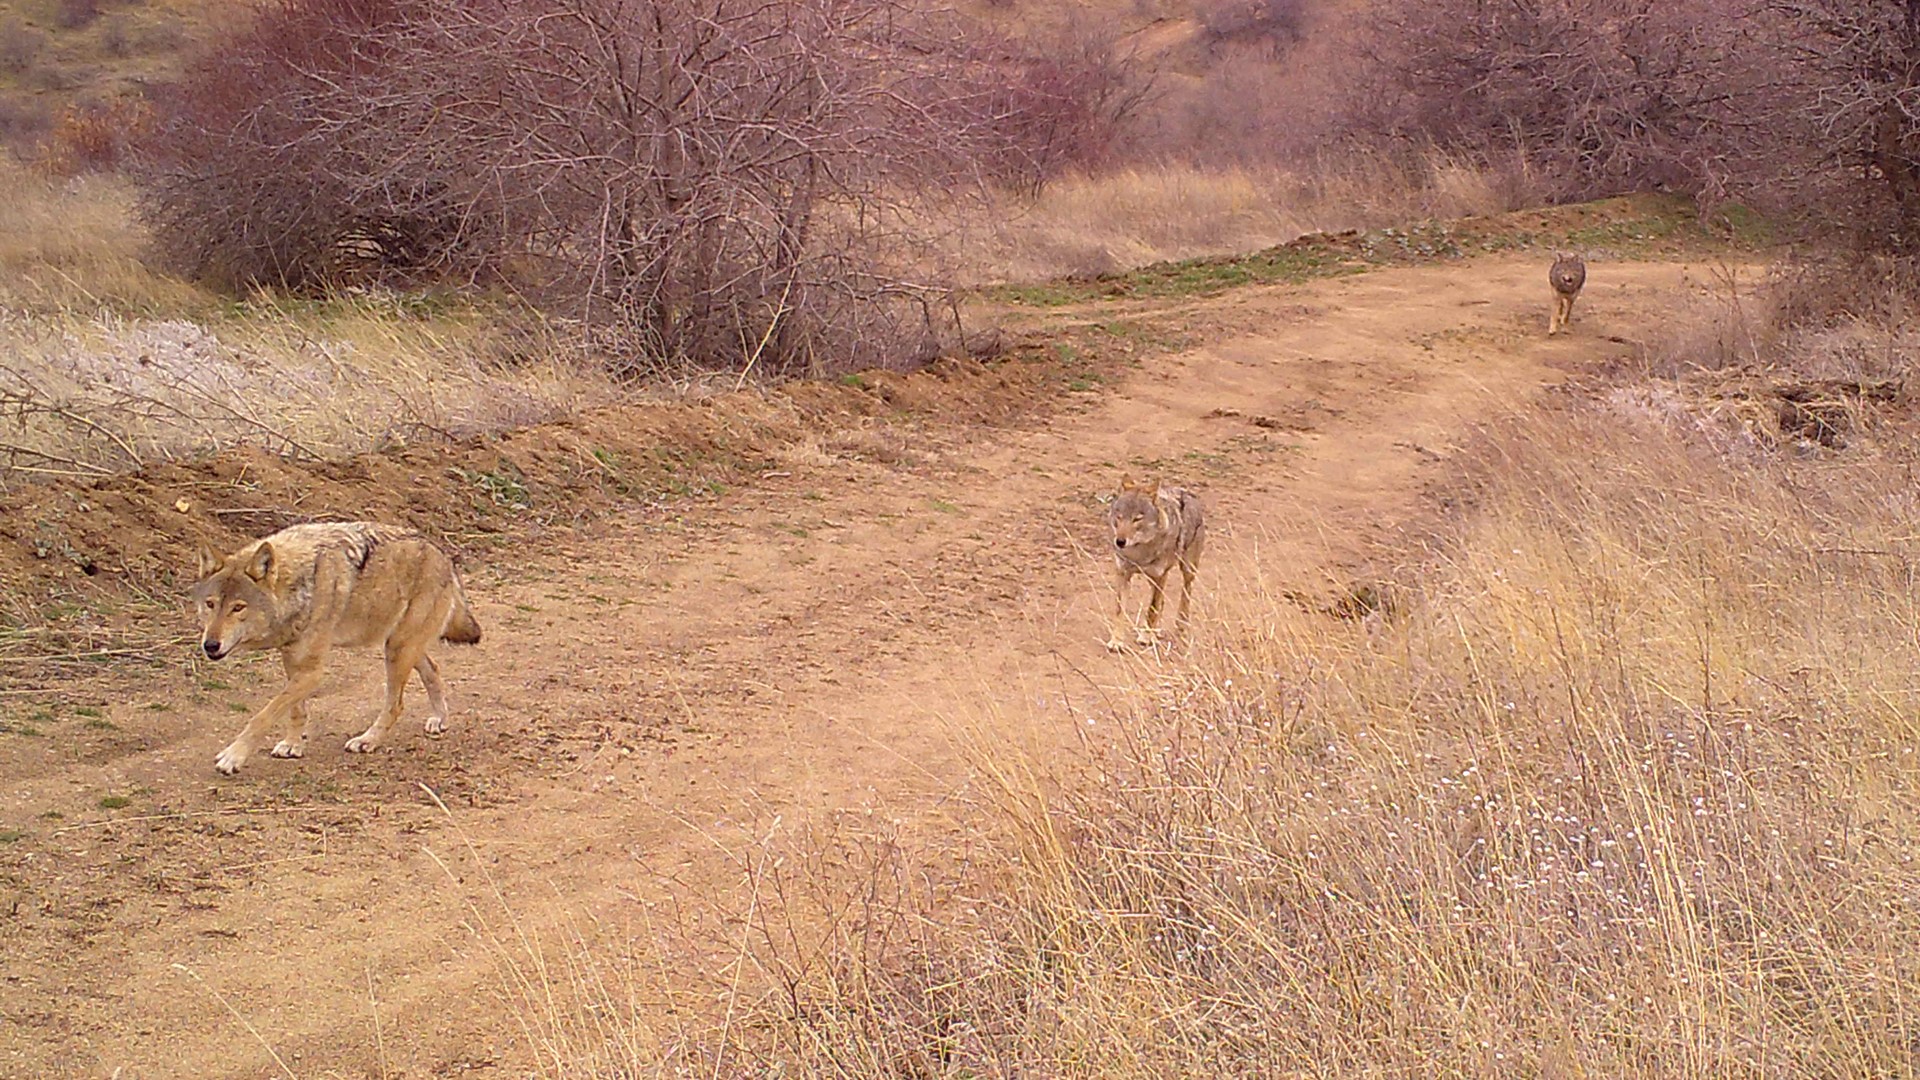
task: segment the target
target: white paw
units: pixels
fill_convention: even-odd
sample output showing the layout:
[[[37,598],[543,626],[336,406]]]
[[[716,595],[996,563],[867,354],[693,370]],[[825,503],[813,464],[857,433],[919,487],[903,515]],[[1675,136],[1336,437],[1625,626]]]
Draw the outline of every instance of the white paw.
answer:
[[[346,751],[350,753],[370,753],[377,749],[378,739],[369,733],[364,733],[351,739],[345,745]]]
[[[304,756],[305,739],[297,741],[283,740],[275,745],[269,753],[273,758],[299,758]]]
[[[425,721],[425,732],[430,735],[441,735],[445,729],[445,718],[437,715],[429,715]]]
[[[216,760],[216,768],[222,775],[235,775],[244,764],[249,755],[248,750],[237,742],[226,747],[219,755]]]
[[[1156,643],[1157,632],[1151,628],[1143,627],[1136,630],[1135,635],[1135,644],[1144,647],[1151,647]]]
[[[1108,639],[1105,643],[1105,648],[1111,652],[1120,652],[1126,649],[1127,645],[1117,633]]]

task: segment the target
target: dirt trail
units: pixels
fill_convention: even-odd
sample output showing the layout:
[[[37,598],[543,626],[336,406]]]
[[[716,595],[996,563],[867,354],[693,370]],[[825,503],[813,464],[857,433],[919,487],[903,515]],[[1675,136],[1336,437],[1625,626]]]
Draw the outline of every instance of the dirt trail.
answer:
[[[1118,385],[1027,429],[977,430],[867,456],[802,450],[755,488],[677,512],[632,512],[468,577],[486,641],[443,654],[456,712],[442,740],[420,734],[418,701],[384,753],[350,760],[339,748],[374,700],[374,662],[339,663],[314,713],[318,736],[304,762],[256,759],[236,781],[215,778],[211,761],[240,718],[233,705],[259,702],[273,681],[266,662],[220,672],[225,684],[169,674],[98,716],[101,742],[84,754],[48,738],[0,744],[0,829],[18,830],[16,893],[0,884],[0,1077],[524,1076],[526,1042],[498,993],[494,961],[463,926],[473,899],[497,914],[496,893],[546,942],[578,915],[641,936],[656,903],[722,905],[741,877],[729,854],[754,833],[839,816],[856,828],[887,820],[921,832],[946,828],[970,781],[951,732],[961,726],[1045,752],[1070,740],[1077,709],[1181,659],[1105,654],[1107,593],[1098,504],[1123,470],[1175,479],[1202,490],[1215,525],[1199,594],[1203,633],[1237,618],[1255,576],[1282,587],[1323,590],[1348,562],[1391,547],[1435,464],[1469,423],[1517,405],[1570,370],[1626,352],[1620,344],[1687,287],[1689,268],[1671,263],[1596,264],[1572,335],[1548,342],[1543,262],[1487,259],[1294,286],[1240,290],[1181,312],[1207,345],[1149,361]],[[139,801],[107,826],[98,799],[128,791]],[[424,783],[449,804],[457,829],[422,791]]]

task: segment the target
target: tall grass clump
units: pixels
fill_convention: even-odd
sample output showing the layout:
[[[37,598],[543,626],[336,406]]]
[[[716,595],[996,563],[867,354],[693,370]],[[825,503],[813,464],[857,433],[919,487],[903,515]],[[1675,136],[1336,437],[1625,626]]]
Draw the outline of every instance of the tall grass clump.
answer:
[[[840,949],[856,971],[768,1005],[782,1058],[800,1075],[1077,1076],[1909,1076],[1920,1015],[1920,778],[1911,492],[1904,451],[1863,447],[1807,465],[1619,394],[1567,405],[1487,430],[1466,457],[1466,503],[1388,610],[1357,624],[1297,613],[1279,601],[1204,648],[1189,676],[1151,697],[1118,704],[1080,765],[1045,769],[982,748],[981,770],[999,781],[1003,861],[962,902],[929,903],[906,924],[942,930]]]
[[[704,952],[717,961],[701,988],[678,991],[679,1006],[720,1001],[709,1022],[576,977],[568,994],[528,997],[532,1028],[565,1047],[542,1075],[863,1077],[1478,1076],[1832,1077],[1912,1075],[1920,1066],[1920,718],[1911,437],[1895,409],[1840,453],[1753,440],[1673,380],[1563,395],[1482,429],[1459,458],[1453,501],[1384,598],[1359,620],[1301,610],[1280,570],[1256,565],[1215,588],[1218,599],[1186,659],[1089,716],[1080,753],[1042,760],[983,736],[971,755],[988,799],[967,851],[931,861],[908,844],[759,841],[741,858],[749,899]],[[574,942],[567,963],[581,969],[600,946]]]
[[[969,282],[1023,281],[1121,271],[1152,263],[1243,252],[1285,243],[1306,233],[1404,224],[1410,221],[1490,215],[1547,203],[1550,195],[1518,157],[1492,166],[1430,147],[1425,152],[1388,155],[1358,150],[1292,165],[1206,164],[1170,161],[1062,175],[1032,197],[1002,190],[976,215],[944,233],[947,258]]]

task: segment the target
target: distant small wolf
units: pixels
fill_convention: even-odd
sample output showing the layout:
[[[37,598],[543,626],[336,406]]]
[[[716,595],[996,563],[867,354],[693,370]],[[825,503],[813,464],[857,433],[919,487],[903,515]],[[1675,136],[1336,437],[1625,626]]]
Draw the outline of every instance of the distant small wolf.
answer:
[[[285,687],[257,712],[215,762],[221,774],[236,774],[270,728],[284,724],[285,737],[270,751],[273,757],[301,757],[307,744],[307,700],[321,684],[325,657],[332,646],[383,645],[387,672],[386,707],[367,730],[346,743],[348,752],[373,751],[400,714],[409,673],[418,672],[431,706],[425,729],[435,735],[443,730],[447,713],[443,682],[427,649],[438,639],[471,644],[482,635],[448,556],[417,532],[371,521],[296,525],[251,543],[225,558],[203,544],[199,554],[201,579],[191,593],[204,618],[202,648],[214,661],[247,650],[279,649],[287,678]]]
[[[1549,280],[1554,293],[1554,306],[1549,325],[1549,337],[1569,326],[1574,302],[1583,287],[1586,276],[1586,267],[1583,259],[1578,254],[1558,253],[1549,270]]]
[[[1124,595],[1127,584],[1136,572],[1147,575],[1152,589],[1144,627],[1136,629],[1135,640],[1141,644],[1150,644],[1157,629],[1167,575],[1177,565],[1182,576],[1182,593],[1175,633],[1186,626],[1191,600],[1191,588],[1205,540],[1202,506],[1196,494],[1177,487],[1162,487],[1158,481],[1136,486],[1131,477],[1124,477],[1108,511],[1115,563],[1114,633],[1106,646],[1114,651],[1125,647],[1118,628],[1125,623]]]

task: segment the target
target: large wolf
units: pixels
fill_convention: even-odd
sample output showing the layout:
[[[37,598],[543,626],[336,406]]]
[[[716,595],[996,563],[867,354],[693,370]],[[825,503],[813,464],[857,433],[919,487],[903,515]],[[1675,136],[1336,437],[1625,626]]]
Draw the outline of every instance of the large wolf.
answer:
[[[1125,477],[1109,508],[1108,518],[1114,547],[1115,568],[1114,631],[1106,647],[1117,651],[1125,646],[1119,631],[1125,620],[1123,603],[1126,586],[1136,572],[1147,575],[1152,588],[1145,625],[1136,631],[1136,642],[1149,645],[1157,631],[1166,578],[1175,565],[1181,570],[1182,592],[1175,633],[1185,626],[1190,612],[1191,588],[1205,539],[1203,512],[1197,495],[1178,487],[1162,487],[1157,480],[1145,485],[1136,485],[1130,477]]]
[[[297,525],[253,542],[225,558],[204,545],[199,554],[201,580],[191,593],[204,618],[202,648],[214,661],[247,650],[279,649],[288,681],[218,756],[215,768],[228,776],[239,770],[270,728],[284,724],[285,737],[270,751],[273,757],[301,757],[307,744],[307,700],[319,686],[328,649],[383,644],[387,678],[386,706],[366,731],[346,742],[348,752],[371,752],[401,714],[408,675],[417,672],[429,698],[428,733],[443,731],[447,712],[443,683],[427,648],[438,640],[474,644],[482,636],[449,557],[417,532],[367,521]]]

